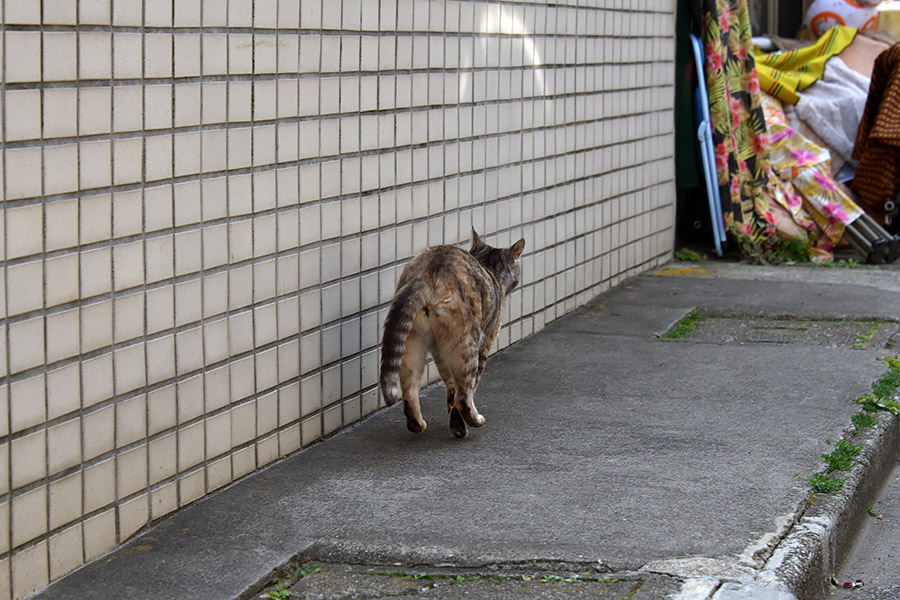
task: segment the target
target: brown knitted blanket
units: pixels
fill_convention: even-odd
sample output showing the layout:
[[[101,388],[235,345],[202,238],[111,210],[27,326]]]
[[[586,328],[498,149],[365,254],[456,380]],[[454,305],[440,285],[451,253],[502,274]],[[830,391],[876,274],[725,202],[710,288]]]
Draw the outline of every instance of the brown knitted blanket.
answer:
[[[900,187],[900,42],[881,53],[875,60],[868,98],[858,131],[852,156],[860,162],[851,187],[866,210],[879,221],[883,223],[885,202],[895,198]]]

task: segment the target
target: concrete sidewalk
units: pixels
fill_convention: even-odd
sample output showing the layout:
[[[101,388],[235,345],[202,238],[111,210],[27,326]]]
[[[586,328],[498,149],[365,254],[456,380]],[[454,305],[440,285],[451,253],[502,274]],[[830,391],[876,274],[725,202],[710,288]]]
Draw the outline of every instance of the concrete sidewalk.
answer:
[[[422,400],[428,431],[417,435],[407,432],[401,409],[387,409],[324,442],[311,447],[171,517],[117,551],[71,574],[36,597],[45,598],[231,599],[257,596],[273,575],[291,575],[299,564],[320,568],[294,586],[295,598],[369,598],[421,594],[434,598],[699,598],[817,598],[873,495],[898,458],[898,421],[882,413],[877,426],[853,438],[866,447],[842,492],[814,495],[805,478],[825,465],[819,457],[850,429],[855,399],[886,371],[880,358],[900,349],[900,272],[895,268],[756,267],[716,262],[672,265],[630,280],[489,360],[475,402],[488,421],[464,440],[455,440],[447,427],[442,385],[427,389]],[[708,316],[694,335],[671,341],[658,336],[694,308]],[[876,331],[850,322],[883,318]],[[807,319],[800,324],[766,321],[766,316]]]

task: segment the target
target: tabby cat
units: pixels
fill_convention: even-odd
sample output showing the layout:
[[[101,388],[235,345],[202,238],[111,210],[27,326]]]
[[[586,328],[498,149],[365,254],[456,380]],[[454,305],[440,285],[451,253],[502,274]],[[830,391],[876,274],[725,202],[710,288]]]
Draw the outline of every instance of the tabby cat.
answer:
[[[474,230],[472,246],[468,252],[454,246],[438,246],[424,249],[404,269],[384,326],[380,383],[387,404],[392,405],[403,397],[408,430],[421,433],[427,427],[420,410],[419,391],[427,352],[431,353],[446,387],[450,427],[454,435],[461,438],[467,435],[466,424],[479,428],[486,420],[474,407],[473,396],[484,368],[488,352],[499,332],[504,297],[518,285],[520,269],[516,262],[525,247],[525,239],[520,240],[507,249],[494,248],[485,244]]]

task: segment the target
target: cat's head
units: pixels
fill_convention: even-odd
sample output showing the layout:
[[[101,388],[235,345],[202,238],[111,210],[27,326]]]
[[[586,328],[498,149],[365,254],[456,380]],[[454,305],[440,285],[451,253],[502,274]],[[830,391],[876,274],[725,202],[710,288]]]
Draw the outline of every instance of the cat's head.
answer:
[[[521,239],[508,248],[494,248],[484,243],[473,227],[473,239],[470,253],[486,268],[494,274],[498,281],[504,294],[510,293],[519,283],[520,267],[516,262],[525,247],[525,240]]]

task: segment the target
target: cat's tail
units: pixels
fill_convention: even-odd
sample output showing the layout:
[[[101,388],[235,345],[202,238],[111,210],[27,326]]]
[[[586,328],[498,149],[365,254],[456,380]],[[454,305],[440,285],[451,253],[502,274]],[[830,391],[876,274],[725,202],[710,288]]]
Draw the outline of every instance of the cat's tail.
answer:
[[[417,314],[425,305],[428,286],[424,280],[418,279],[409,282],[400,288],[395,296],[385,320],[382,344],[382,352],[380,378],[381,389],[387,404],[391,406],[403,398],[400,382],[400,369],[408,337]]]

